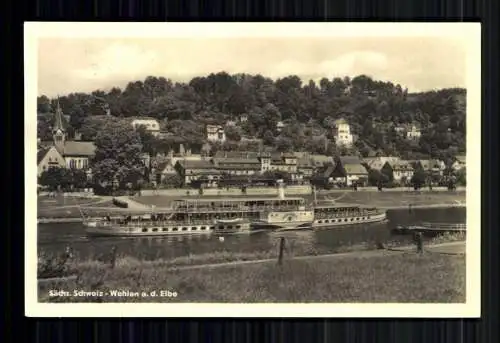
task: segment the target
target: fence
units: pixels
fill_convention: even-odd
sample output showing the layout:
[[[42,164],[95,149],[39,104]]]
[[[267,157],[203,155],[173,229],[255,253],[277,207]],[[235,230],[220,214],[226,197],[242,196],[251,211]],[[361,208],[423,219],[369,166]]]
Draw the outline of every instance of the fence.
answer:
[[[278,189],[273,187],[248,187],[244,192],[241,188],[229,187],[231,188],[217,189],[210,189],[212,188],[203,189],[202,194],[196,189],[170,189],[148,190],[141,190],[141,195],[146,196],[151,196],[155,195],[176,197],[177,196],[188,196],[199,197],[200,195],[205,196],[229,196],[258,195],[278,195]],[[290,195],[305,195],[313,193],[310,185],[297,185],[295,186],[287,186],[285,189],[285,194]]]

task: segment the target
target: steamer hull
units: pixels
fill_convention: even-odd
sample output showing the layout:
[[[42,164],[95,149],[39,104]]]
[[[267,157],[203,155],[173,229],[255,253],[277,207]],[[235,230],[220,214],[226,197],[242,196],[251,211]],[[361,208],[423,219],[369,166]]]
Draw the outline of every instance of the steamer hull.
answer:
[[[276,198],[257,198],[205,199],[186,199],[178,200],[175,206],[170,209],[153,213],[153,211],[139,215],[123,215],[112,218],[108,216],[97,220],[83,219],[87,235],[92,236],[148,236],[193,235],[216,233],[223,234],[248,233],[258,231],[293,230],[304,230],[316,228],[332,228],[354,224],[365,224],[378,222],[386,220],[386,212],[371,208],[364,208],[360,206],[336,205],[331,203],[320,205],[306,204],[305,198],[295,197],[287,198],[283,196]]]

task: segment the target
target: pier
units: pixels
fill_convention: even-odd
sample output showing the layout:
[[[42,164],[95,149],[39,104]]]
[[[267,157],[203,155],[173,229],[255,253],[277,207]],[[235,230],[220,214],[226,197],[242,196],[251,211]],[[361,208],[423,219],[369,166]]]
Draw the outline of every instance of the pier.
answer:
[[[452,233],[466,233],[466,229],[467,225],[464,223],[431,223],[425,222],[417,225],[401,226],[397,226],[393,231],[400,233],[411,233],[415,232],[430,233],[445,233],[443,232]]]

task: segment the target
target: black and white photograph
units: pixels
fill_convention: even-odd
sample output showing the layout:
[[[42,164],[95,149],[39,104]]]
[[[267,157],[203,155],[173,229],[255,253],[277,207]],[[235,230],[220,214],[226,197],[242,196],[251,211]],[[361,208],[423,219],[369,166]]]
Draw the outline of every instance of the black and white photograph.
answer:
[[[480,23],[418,23],[34,23],[25,23],[26,314],[41,316],[190,316],[469,317],[480,316],[480,184],[481,62]]]

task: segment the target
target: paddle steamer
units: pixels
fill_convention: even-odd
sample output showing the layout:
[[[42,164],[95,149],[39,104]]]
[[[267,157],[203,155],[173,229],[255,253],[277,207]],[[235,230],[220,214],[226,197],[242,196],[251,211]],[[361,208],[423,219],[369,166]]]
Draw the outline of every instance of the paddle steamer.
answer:
[[[311,229],[321,227],[329,227],[376,222],[386,220],[386,213],[373,208],[365,208],[361,206],[340,206],[333,203],[308,203],[303,197],[285,197],[283,186],[280,186],[278,197],[212,198],[185,199],[175,200],[171,208],[154,210],[136,215],[130,214],[123,216],[113,217],[107,216],[97,220],[84,217],[84,224],[88,235],[123,236],[149,236],[222,233],[248,233],[265,230],[273,231],[282,230]]]

